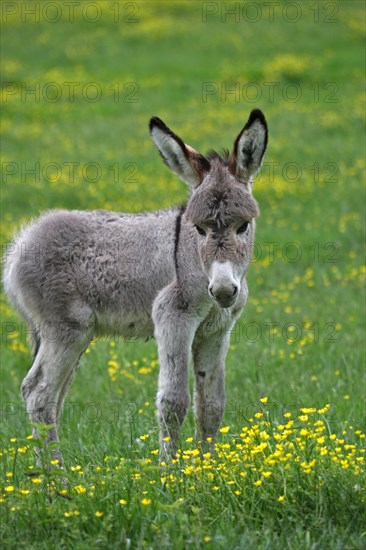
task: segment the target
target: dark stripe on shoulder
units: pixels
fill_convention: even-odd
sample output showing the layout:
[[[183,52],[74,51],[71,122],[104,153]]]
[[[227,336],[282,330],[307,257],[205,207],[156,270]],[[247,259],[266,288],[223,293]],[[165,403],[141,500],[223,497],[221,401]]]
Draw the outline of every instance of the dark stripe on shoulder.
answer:
[[[178,262],[177,255],[178,251],[179,243],[181,228],[181,219],[186,207],[186,204],[180,206],[178,214],[176,218],[175,229],[174,253],[174,260],[176,272],[176,273],[178,277]]]

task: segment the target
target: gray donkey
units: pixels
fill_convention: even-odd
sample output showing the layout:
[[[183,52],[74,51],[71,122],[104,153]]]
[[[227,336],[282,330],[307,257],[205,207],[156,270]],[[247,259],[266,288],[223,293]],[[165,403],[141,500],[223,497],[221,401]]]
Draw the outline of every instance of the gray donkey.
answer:
[[[167,166],[191,187],[191,192],[186,206],[145,214],[124,214],[101,211],[73,211],[55,210],[47,213],[23,229],[8,249],[5,261],[4,285],[9,299],[26,321],[31,338],[34,361],[22,384],[22,393],[31,421],[54,425],[49,432],[49,441],[58,441],[57,429],[66,393],[75,375],[80,357],[94,336],[118,334],[125,338],[156,336],[160,365],[157,401],[162,456],[172,456],[177,449],[180,429],[189,405],[189,361],[192,354],[195,382],[194,402],[200,438],[205,449],[212,447],[223,415],[225,399],[224,371],[230,333],[244,306],[248,293],[245,276],[251,259],[258,206],[252,195],[252,180],[260,167],[267,144],[267,124],[261,110],[253,110],[245,126],[236,139],[231,155],[211,152],[205,157],[186,144],[157,117],[150,119],[151,136]],[[56,447],[52,454],[63,464],[61,452]]]

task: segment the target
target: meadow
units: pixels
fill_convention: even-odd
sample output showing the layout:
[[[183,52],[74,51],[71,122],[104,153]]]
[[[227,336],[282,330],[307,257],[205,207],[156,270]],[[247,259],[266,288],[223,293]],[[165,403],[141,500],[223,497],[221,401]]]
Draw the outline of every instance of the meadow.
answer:
[[[79,370],[67,398],[59,432],[67,473],[57,467],[36,469],[30,424],[20,397],[20,385],[31,363],[26,327],[1,294],[1,480],[0,503],[2,547],[12,549],[85,548],[329,549],[362,549],[366,543],[365,513],[364,242],[364,65],[365,9],[363,1],[307,2],[118,2],[85,0],[72,7],[66,2],[2,2],[2,188],[1,240],[5,248],[17,228],[49,208],[102,209],[131,212],[150,211],[183,202],[188,188],[163,165],[146,128],[150,117],[156,114],[197,150],[229,148],[254,107],[264,110],[269,126],[269,143],[265,163],[253,186],[260,209],[254,258],[248,275],[249,301],[232,334],[226,374],[227,407],[214,454],[200,455],[192,411],[185,420],[178,457],[160,466],[155,400],[159,365],[155,342],[94,340],[81,361]],[[50,449],[43,446],[44,462],[51,463]],[[62,474],[70,481],[67,490],[60,483]]]

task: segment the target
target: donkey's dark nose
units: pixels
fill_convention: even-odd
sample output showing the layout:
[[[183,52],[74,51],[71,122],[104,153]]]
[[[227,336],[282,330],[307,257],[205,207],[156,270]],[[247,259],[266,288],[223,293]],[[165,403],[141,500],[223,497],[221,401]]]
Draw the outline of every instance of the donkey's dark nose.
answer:
[[[231,306],[234,302],[236,296],[238,292],[238,285],[232,284],[226,287],[216,286],[213,284],[209,286],[209,293],[211,297],[217,301],[220,306],[226,308]]]

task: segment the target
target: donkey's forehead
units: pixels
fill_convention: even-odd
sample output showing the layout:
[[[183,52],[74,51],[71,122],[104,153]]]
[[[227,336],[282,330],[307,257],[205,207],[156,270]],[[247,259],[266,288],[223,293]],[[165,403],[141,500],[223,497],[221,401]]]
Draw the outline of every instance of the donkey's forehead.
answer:
[[[215,222],[219,225],[227,226],[236,221],[245,220],[249,221],[258,215],[259,211],[255,200],[244,184],[236,183],[233,177],[228,176],[228,179],[222,180],[218,182],[212,181],[204,182],[193,194],[186,208],[186,217],[196,224]]]

